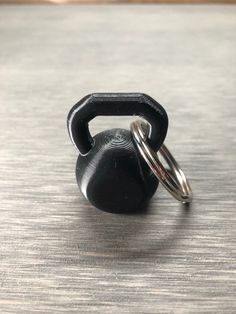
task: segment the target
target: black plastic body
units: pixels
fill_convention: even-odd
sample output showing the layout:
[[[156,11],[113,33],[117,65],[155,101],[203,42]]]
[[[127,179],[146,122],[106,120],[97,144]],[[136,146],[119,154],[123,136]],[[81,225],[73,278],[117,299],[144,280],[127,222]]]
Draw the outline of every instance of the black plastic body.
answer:
[[[95,144],[87,156],[79,155],[76,167],[76,178],[81,191],[88,200],[92,204],[99,209],[115,213],[137,211],[141,209],[145,206],[156,190],[158,185],[158,181],[151,171],[134,144],[129,131],[124,129],[112,129],[97,134],[94,138]]]
[[[134,115],[143,117],[149,122],[150,126],[147,140],[153,149],[157,151],[163,143],[167,132],[168,124],[168,118],[166,112],[162,106],[149,96],[138,93],[101,93],[88,95],[78,102],[69,112],[67,121],[69,134],[73,143],[78,149],[80,153],[77,161],[76,170],[76,178],[81,191],[85,197],[96,207],[102,210],[118,213],[120,212],[140,210],[145,206],[156,190],[159,182],[151,171],[138,150],[131,135],[130,131],[122,129],[117,129],[107,130],[98,134],[92,139],[88,127],[89,121],[95,117],[101,115],[121,116]]]

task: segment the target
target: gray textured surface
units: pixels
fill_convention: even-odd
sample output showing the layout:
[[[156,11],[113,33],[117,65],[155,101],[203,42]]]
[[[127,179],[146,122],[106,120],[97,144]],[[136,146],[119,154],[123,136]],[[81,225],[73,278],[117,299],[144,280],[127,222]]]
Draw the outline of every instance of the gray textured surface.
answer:
[[[236,311],[235,291],[236,287],[235,268],[235,223],[236,219],[235,198],[236,173],[235,169],[236,59],[236,6],[104,6],[98,7],[0,6],[0,104],[1,174],[0,283],[0,313],[232,313]],[[116,215],[100,212],[89,205],[78,192],[74,176],[76,153],[68,138],[65,121],[68,110],[80,97],[91,91],[140,91],[148,93],[164,105],[169,114],[170,124],[167,143],[186,171],[191,181],[194,194],[193,205],[187,212],[161,188],[153,200],[147,213],[136,215]],[[97,118],[92,124],[93,133],[116,125],[127,127],[130,120],[122,119]]]

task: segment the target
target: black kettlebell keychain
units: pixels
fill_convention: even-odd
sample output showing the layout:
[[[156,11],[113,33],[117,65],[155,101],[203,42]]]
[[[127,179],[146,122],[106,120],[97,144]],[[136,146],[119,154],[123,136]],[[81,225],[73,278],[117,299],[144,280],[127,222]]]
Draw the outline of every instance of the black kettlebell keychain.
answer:
[[[148,95],[139,93],[95,93],[86,96],[73,106],[68,115],[67,124],[70,137],[73,143],[79,151],[76,167],[76,176],[78,185],[85,198],[93,205],[99,209],[115,213],[135,211],[143,208],[154,194],[160,181],[164,186],[175,198],[184,203],[192,201],[192,193],[188,182],[183,172],[169,151],[163,143],[167,134],[168,124],[168,117],[166,111],[161,105]],[[135,116],[141,116],[147,123],[136,121],[131,124],[131,130],[117,129],[106,130],[97,134],[92,138],[88,126],[89,122],[97,116]],[[170,168],[168,171],[161,163],[157,155],[158,150]]]

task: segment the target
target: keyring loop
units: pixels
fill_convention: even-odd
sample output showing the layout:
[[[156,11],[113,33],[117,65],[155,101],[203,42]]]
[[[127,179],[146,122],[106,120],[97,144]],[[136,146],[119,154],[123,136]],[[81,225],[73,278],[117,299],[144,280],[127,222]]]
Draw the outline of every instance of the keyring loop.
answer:
[[[177,162],[165,145],[163,143],[158,153],[163,157],[167,164],[170,168],[170,170],[166,169],[158,158],[158,155],[149,146],[146,141],[146,136],[144,130],[148,130],[148,124],[138,120],[131,123],[130,130],[131,128],[131,133],[139,150],[139,151],[155,175],[170,194],[179,201],[183,203],[187,203],[191,202],[192,198],[192,191],[190,187],[189,183],[185,175]]]

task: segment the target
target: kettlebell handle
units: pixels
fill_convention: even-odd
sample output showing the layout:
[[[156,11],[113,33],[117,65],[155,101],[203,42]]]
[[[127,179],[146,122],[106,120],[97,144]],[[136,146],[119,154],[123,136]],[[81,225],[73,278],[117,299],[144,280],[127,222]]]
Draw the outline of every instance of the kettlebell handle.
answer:
[[[70,137],[74,145],[75,145],[82,155],[88,154],[93,145],[93,139],[89,131],[88,124],[91,120],[97,116],[132,116],[136,115],[145,119],[151,126],[147,140],[152,149],[156,151],[160,148],[165,139],[168,127],[168,117],[166,111],[161,105],[148,95],[140,93],[94,93],[86,96],[73,106],[68,115],[67,124]]]

